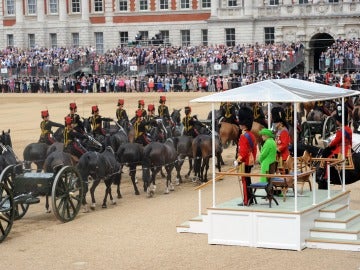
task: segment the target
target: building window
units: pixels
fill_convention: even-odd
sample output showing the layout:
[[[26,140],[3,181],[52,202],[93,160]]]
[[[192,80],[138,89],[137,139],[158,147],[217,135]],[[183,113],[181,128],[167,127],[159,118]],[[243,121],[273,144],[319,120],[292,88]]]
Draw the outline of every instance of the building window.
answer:
[[[274,44],[275,38],[275,28],[273,27],[266,27],[264,28],[265,40],[265,44]]]
[[[120,45],[127,45],[129,40],[128,36],[128,32],[120,32]]]
[[[190,30],[181,30],[180,35],[181,33],[181,44],[182,46],[186,46],[190,45]]]
[[[30,48],[34,48],[35,46],[35,34],[28,34],[28,47]]]
[[[160,0],[160,10],[168,10],[169,8],[169,1],[167,0]]]
[[[74,33],[70,34],[72,35],[72,46],[75,47],[79,47],[79,33]]]
[[[329,0],[329,3],[339,3],[339,0]]]
[[[279,5],[279,0],[269,0],[269,5]]]
[[[71,5],[72,14],[73,13],[80,13],[81,9],[80,4],[80,0],[72,0]]]
[[[225,36],[226,41],[224,42],[226,42],[226,46],[235,46],[235,28],[227,28],[226,30],[225,28],[225,32],[226,38]]]
[[[308,0],[299,0],[299,4],[308,4]]]
[[[57,34],[55,33],[50,33],[50,44],[51,48],[57,48]]]
[[[6,0],[6,10],[5,14],[8,15],[15,15],[15,0]]]
[[[148,10],[148,0],[140,0],[140,4],[139,7],[140,11],[144,11]]]
[[[49,13],[52,14],[57,14],[58,12],[58,0],[50,0],[49,3]]]
[[[208,44],[208,30],[206,29],[202,29],[201,32],[202,44],[203,46],[207,46]]]
[[[163,40],[164,44],[170,44],[169,33],[169,31],[167,30],[163,30],[159,32],[161,33]]]
[[[28,0],[28,15],[34,15],[36,14],[37,6],[36,0]]]
[[[95,32],[95,40],[96,52],[100,54],[103,54],[104,50],[103,36],[103,32]]]
[[[14,38],[13,34],[8,34],[7,37],[7,46],[10,47],[14,47]]]
[[[128,9],[128,1],[126,0],[119,0],[119,11],[127,11]]]
[[[103,0],[94,0],[94,12],[103,12]]]
[[[181,0],[181,4],[180,5],[181,9],[189,9],[190,7],[190,0]]]
[[[237,5],[237,0],[228,0],[228,7],[236,7]]]
[[[202,8],[211,8],[211,0],[202,0]]]

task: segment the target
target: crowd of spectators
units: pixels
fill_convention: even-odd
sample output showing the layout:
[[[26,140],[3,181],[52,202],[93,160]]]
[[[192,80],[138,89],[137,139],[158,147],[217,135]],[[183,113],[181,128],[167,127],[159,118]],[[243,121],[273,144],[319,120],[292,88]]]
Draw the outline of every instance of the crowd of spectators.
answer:
[[[181,47],[169,46],[135,46],[117,47],[103,54],[97,54],[93,47],[80,48],[55,48],[51,49],[37,48],[26,50],[15,48],[7,48],[2,51],[0,57],[2,76],[0,80],[1,92],[77,92],[81,93],[94,92],[137,92],[156,91],[162,92],[173,91],[222,91],[261,80],[273,78],[295,77],[324,83],[324,75],[319,73],[293,74],[282,72],[281,65],[286,62],[296,64],[296,59],[302,52],[304,48],[301,42],[287,44],[245,44],[232,47],[222,45],[208,46],[186,46]],[[359,54],[357,40],[347,41],[339,38],[330,49],[322,55],[342,54],[346,57],[356,58]],[[354,82],[359,81],[358,73],[349,74]],[[75,72],[86,66],[90,67],[87,72]],[[338,74],[340,82],[343,76]]]

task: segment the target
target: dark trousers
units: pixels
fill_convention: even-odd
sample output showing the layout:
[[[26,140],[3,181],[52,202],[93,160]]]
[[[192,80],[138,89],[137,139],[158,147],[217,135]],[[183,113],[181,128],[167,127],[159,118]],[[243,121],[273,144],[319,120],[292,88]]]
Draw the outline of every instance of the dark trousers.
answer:
[[[248,205],[250,203],[254,203],[251,201],[249,202],[249,200],[252,196],[252,189],[250,188],[249,187],[251,183],[251,177],[242,177],[242,181],[243,189],[244,198],[243,201],[244,205]],[[245,165],[245,173],[251,173],[252,166]]]

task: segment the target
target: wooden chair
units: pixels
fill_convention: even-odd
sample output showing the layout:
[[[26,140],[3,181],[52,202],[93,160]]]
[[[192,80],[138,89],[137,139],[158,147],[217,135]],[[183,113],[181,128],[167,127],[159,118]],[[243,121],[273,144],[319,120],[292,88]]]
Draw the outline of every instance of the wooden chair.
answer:
[[[292,188],[294,192],[294,178],[290,177],[284,177],[278,176],[280,177],[274,177],[272,180],[275,189],[281,190],[284,202],[286,201],[286,197],[288,189]],[[311,157],[309,153],[305,151],[302,157],[298,157],[297,168],[297,175],[305,172],[311,170]],[[295,170],[294,169],[294,158],[291,156],[289,156],[284,165],[285,172],[284,174],[290,175],[294,175]],[[301,176],[297,178],[298,184],[301,184],[301,188],[300,193],[302,196],[303,192],[303,188],[305,183],[309,183],[310,191],[312,191],[311,181],[310,178],[310,174],[305,176]]]
[[[257,204],[257,202],[256,198],[259,197],[264,198],[264,197],[268,200],[269,204],[269,208],[271,208],[271,203],[273,199],[277,206],[278,204],[277,200],[274,197],[274,191],[273,187],[272,178],[271,177],[267,177],[267,182],[262,182],[252,183],[249,187],[252,191],[252,193],[249,198],[249,203],[252,201]],[[277,163],[276,161],[269,165],[269,170],[266,174],[274,174],[277,170]],[[257,189],[258,190],[264,190],[266,193],[266,195],[262,194],[256,194]]]

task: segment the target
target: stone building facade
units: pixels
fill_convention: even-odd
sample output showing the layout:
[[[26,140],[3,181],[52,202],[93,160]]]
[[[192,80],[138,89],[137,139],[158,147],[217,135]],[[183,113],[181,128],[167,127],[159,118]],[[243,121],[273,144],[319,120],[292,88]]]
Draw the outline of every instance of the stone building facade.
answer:
[[[150,43],[156,43],[159,38],[167,44],[176,45],[206,45],[225,44],[230,47],[238,44],[280,42],[302,42],[306,49],[306,66],[311,69],[319,59],[319,53],[337,38],[358,38],[360,33],[360,0],[354,0],[1,0],[0,5],[0,47],[12,46],[26,48],[37,47],[81,46],[86,47],[92,45],[100,54],[118,46],[139,43],[146,45]]]

